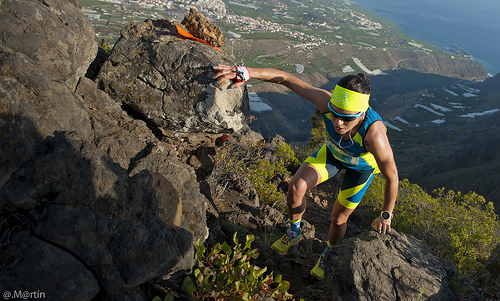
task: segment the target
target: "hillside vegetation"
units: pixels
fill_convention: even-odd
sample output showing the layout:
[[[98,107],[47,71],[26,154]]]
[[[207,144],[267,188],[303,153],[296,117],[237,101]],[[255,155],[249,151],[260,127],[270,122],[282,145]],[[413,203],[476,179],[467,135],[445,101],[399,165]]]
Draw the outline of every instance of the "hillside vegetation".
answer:
[[[483,197],[473,192],[463,193],[451,190],[447,191],[443,188],[434,190],[431,196],[419,186],[405,179],[400,182],[398,198],[394,211],[395,216],[393,226],[399,230],[412,235],[429,243],[440,256],[444,257],[457,266],[461,273],[470,273],[477,272],[485,263],[495,246],[500,243],[500,223],[492,202],[486,202]],[[379,211],[383,201],[385,182],[382,177],[376,177],[366,194],[360,206],[361,210],[375,214]]]
[[[429,243],[439,255],[445,257],[456,265],[462,273],[469,273],[479,270],[486,261],[494,247],[500,243],[500,223],[492,202],[488,202],[481,196],[473,192],[464,193],[451,190],[447,191],[443,188],[434,190],[432,194],[428,194],[419,186],[405,179],[400,182],[398,198],[395,209],[394,227],[403,232],[411,234]],[[278,177],[286,177],[292,174],[285,167],[295,170],[299,162],[290,146],[283,142],[279,142],[271,154],[265,144],[259,144],[246,150],[239,147],[227,146],[219,150],[217,163],[218,172],[226,175],[230,173],[242,174],[249,177],[262,201],[271,205],[282,209],[286,214],[286,204],[284,194],[279,191],[272,181]],[[385,187],[385,180],[379,175],[373,181],[360,205],[359,210],[371,222],[370,217],[377,215],[382,206]]]
[[[486,202],[483,197],[472,192],[464,193],[439,189],[430,194],[426,193],[421,187],[405,179],[400,182],[398,198],[394,211],[393,228],[401,232],[407,233],[429,244],[439,256],[444,257],[458,269],[459,273],[455,276],[453,286],[457,294],[467,298],[467,291],[476,274],[484,265],[493,250],[500,242],[500,222],[491,202]],[[236,221],[232,222],[227,221],[219,226],[230,234],[233,233],[234,247],[230,246],[229,242],[217,242],[209,252],[206,246],[198,245],[197,259],[199,263],[200,271],[194,273],[187,283],[191,286],[189,294],[202,301],[201,296],[222,296],[226,298],[241,296],[246,300],[258,300],[259,296],[272,296],[277,300],[288,300],[294,298],[289,292],[297,292],[303,284],[295,277],[291,287],[289,281],[293,276],[293,271],[280,275],[274,274],[275,270],[262,265],[265,260],[258,260],[259,266],[254,266],[255,261],[249,262],[250,258],[257,260],[259,250],[250,248],[255,236],[273,241],[269,233],[261,233]],[[236,197],[230,192],[235,186],[243,193],[248,193],[249,189],[243,189],[246,179],[250,179],[250,186],[254,187],[262,206],[270,206],[278,209],[286,217],[286,203],[285,199],[286,183],[300,162],[295,154],[303,153],[302,149],[293,148],[279,139],[245,146],[229,141],[216,151],[214,171],[208,179],[218,206],[228,206],[233,202],[216,200],[225,198],[226,193],[231,198]],[[385,179],[377,175],[353,216],[354,228],[369,229],[369,224],[373,217],[378,215],[383,202]],[[329,195],[338,188],[339,182],[337,177],[316,187],[307,198],[308,202],[315,203],[311,195]],[[239,244],[235,231],[243,234],[248,233],[244,248]],[[318,212],[305,214],[306,219],[321,213],[322,219],[329,215],[326,207]],[[276,290],[271,290],[273,281],[280,283]]]

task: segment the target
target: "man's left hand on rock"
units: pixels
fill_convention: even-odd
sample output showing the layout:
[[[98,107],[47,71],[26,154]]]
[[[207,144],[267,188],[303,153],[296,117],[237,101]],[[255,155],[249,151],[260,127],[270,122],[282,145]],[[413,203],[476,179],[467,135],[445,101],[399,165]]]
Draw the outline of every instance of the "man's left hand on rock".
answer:
[[[391,221],[389,220],[384,220],[380,217],[378,217],[372,222],[371,227],[374,231],[379,232],[377,233],[390,234],[391,232]]]

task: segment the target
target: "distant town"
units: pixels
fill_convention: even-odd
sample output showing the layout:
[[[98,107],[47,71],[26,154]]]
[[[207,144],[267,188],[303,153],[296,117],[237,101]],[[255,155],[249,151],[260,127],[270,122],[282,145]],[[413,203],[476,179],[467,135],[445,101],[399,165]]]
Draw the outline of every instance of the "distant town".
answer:
[[[141,21],[147,18],[155,19],[166,18],[172,20],[181,20],[188,12],[190,8],[195,8],[208,18],[221,26],[227,24],[233,29],[226,33],[232,38],[239,38],[243,34],[260,32],[265,33],[279,33],[301,41],[294,48],[309,49],[328,44],[327,39],[314,34],[306,33],[302,30],[297,30],[282,21],[297,19],[288,13],[288,5],[280,2],[274,5],[272,9],[272,17],[280,21],[275,22],[259,17],[251,17],[236,13],[227,7],[240,7],[257,11],[262,8],[248,1],[230,1],[226,3],[220,0],[202,0],[198,1],[182,0],[177,1],[165,0],[105,0],[99,1],[104,5],[95,5],[95,1],[79,0],[80,4],[85,15],[90,19],[96,30],[97,37],[111,39],[118,37],[119,31],[126,23],[133,21]],[[340,22],[348,22],[356,25],[359,29],[373,32],[383,29],[382,24],[374,21],[364,15],[349,9],[349,2],[345,1],[346,6],[333,8],[323,6],[312,8],[315,12],[324,14],[337,15]],[[311,29],[319,28],[323,31],[332,32],[339,30],[340,26],[323,22],[307,21],[307,27]],[[304,4],[298,1],[292,0],[293,4],[297,6],[307,8]]]
[[[370,75],[384,75],[383,67],[366,60],[366,57],[358,57],[353,49],[361,49],[386,51],[386,49],[403,49],[426,55],[430,54],[463,57],[468,57],[456,51],[452,53],[445,53],[436,46],[415,39],[406,35],[391,22],[370,14],[354,3],[347,0],[289,0],[267,1],[239,0],[109,0],[78,0],[83,13],[88,17],[95,30],[97,39],[104,48],[111,48],[119,37],[122,29],[131,22],[141,22],[147,19],[166,19],[172,21],[182,21],[191,8],[195,8],[213,23],[221,28],[230,51],[241,63],[254,64],[260,66],[277,67],[296,64],[303,66],[297,69],[297,73],[318,70],[326,74],[342,74],[356,72],[364,72]],[[257,48],[253,49],[243,48],[241,41],[262,41],[269,40],[285,42],[275,45],[281,49],[267,49]],[[340,55],[331,49],[338,49],[341,53],[345,48],[346,53]],[[315,51],[330,51],[328,55],[323,52],[319,56]]]

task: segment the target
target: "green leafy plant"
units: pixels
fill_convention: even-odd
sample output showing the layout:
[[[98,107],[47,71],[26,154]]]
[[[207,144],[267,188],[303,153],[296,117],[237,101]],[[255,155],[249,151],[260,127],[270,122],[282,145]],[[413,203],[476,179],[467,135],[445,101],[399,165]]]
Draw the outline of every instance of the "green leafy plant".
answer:
[[[226,242],[221,244],[217,244],[206,254],[206,248],[198,239],[195,257],[198,263],[198,268],[195,269],[191,276],[186,277],[183,283],[183,289],[195,300],[203,300],[207,299],[222,300],[259,300],[270,297],[276,300],[289,300],[293,298],[287,291],[290,285],[288,281],[282,281],[281,274],[273,278],[273,273],[266,274],[267,267],[261,268],[251,264],[250,260],[258,257],[258,253],[257,249],[251,249],[251,244],[254,240],[254,235],[247,235],[245,244],[242,247],[237,238],[237,232],[233,236],[234,247],[229,246]]]
[[[492,250],[500,241],[500,224],[498,217],[495,213],[493,203],[487,201],[481,196],[473,192],[463,193],[450,190],[446,192],[444,188],[433,190],[440,201],[448,207],[447,211],[442,210],[437,213],[440,220],[448,226],[448,233],[450,236],[450,245],[455,251],[453,255],[453,261],[457,263],[458,268],[467,272],[476,271],[486,262]]]

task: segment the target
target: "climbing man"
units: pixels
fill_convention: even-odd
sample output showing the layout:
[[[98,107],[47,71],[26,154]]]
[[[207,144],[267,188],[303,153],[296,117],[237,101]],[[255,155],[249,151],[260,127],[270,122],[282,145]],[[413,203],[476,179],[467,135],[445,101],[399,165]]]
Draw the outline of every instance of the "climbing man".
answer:
[[[369,106],[370,88],[369,79],[363,74],[349,75],[341,79],[332,92],[313,86],[286,72],[268,68],[252,68],[240,66],[235,67],[219,65],[213,67],[217,72],[214,76],[218,83],[232,79],[231,89],[238,88],[251,78],[283,85],[317,106],[322,114],[326,127],[325,143],[304,161],[289,183],[287,202],[290,226],[284,235],[270,246],[281,255],[285,255],[291,247],[299,242],[301,234],[300,221],[306,209],[305,196],[306,192],[337,174],[342,170],[346,170],[337,198],[333,206],[327,244],[325,249],[310,272],[310,274],[318,279],[324,279],[324,258],[326,253],[344,237],[349,217],[361,200],[376,173],[381,172],[386,180],[384,202],[380,215],[373,220],[371,227],[376,231],[383,234],[391,232],[391,222],[393,209],[397,198],[399,178],[392,150],[386,132],[386,128],[380,116]]]

